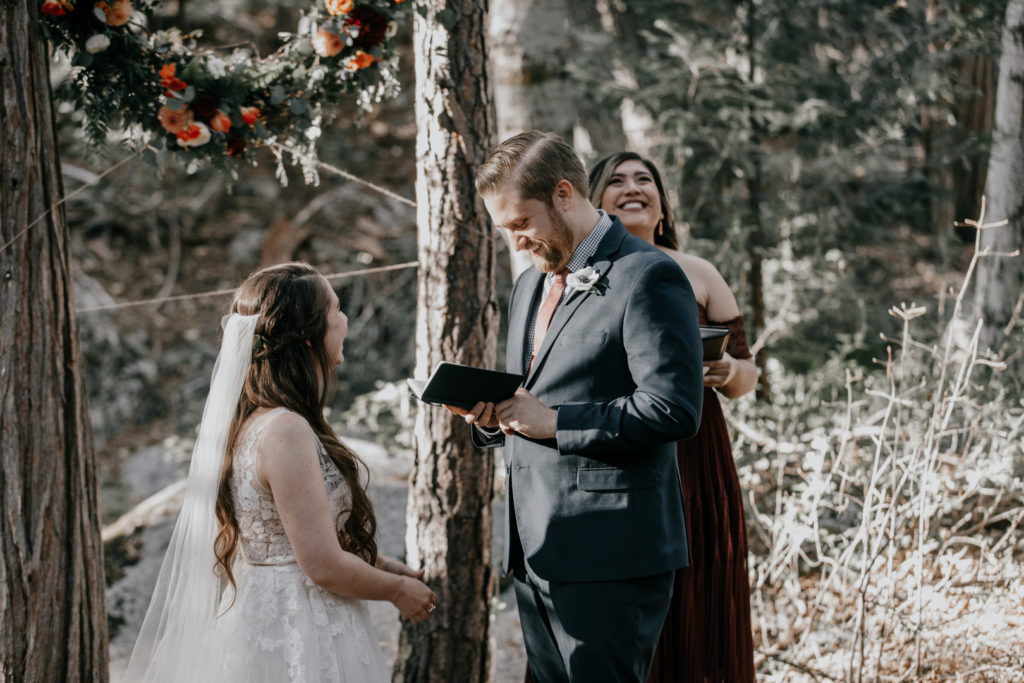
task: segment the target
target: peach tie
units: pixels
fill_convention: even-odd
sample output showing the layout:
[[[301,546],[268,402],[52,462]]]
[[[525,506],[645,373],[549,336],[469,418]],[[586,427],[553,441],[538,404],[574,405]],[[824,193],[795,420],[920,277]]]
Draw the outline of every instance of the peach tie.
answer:
[[[532,351],[530,363],[530,368],[540,349],[554,313],[561,299],[565,289],[568,270],[563,270],[556,273],[551,287],[538,312],[535,322]]]

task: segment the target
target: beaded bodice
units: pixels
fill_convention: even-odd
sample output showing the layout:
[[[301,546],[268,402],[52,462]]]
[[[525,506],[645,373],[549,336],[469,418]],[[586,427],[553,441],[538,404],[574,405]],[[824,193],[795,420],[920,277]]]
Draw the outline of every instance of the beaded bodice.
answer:
[[[285,413],[287,409],[278,407],[254,419],[243,434],[233,455],[233,466],[230,484],[239,531],[239,545],[242,559],[251,564],[264,565],[288,564],[295,562],[295,557],[276,506],[272,492],[266,488],[258,478],[255,468],[256,455],[265,430],[275,418]],[[334,463],[329,458],[320,440],[314,435],[331,511],[339,528],[345,521],[342,512],[346,515],[351,506],[351,495],[344,479]],[[270,457],[289,457],[286,452]]]

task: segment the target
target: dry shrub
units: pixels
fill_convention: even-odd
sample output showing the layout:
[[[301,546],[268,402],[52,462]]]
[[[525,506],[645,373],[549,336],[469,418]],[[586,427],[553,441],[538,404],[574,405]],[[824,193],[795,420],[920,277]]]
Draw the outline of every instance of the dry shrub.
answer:
[[[994,257],[977,251],[936,344],[919,343],[914,336],[931,315],[926,308],[902,305],[889,310],[903,328],[898,338],[885,340],[887,356],[877,372],[852,371],[839,359],[831,361],[817,379],[800,378],[771,405],[735,411],[741,482],[749,497],[750,557],[755,636],[760,680],[1024,680],[1024,588],[1020,561],[1024,548],[1024,485],[1019,476],[1024,464],[1024,406],[1019,389],[996,354],[978,349],[983,322],[964,313],[964,296],[979,258]],[[845,388],[837,392],[826,378],[845,374]]]

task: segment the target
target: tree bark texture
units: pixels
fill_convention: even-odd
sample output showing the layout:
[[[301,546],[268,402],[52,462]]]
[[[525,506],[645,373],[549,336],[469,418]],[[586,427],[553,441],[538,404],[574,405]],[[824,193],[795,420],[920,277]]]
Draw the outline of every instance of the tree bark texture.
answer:
[[[995,128],[985,188],[987,202],[986,223],[1009,219],[1009,226],[984,230],[981,237],[981,248],[1006,253],[1024,245],[1024,0],[1010,0],[1006,11],[996,97]],[[988,257],[980,261],[977,272],[976,309],[985,321],[982,343],[995,348],[1003,338],[1013,332],[1009,327],[1019,302],[1024,294],[1024,258]],[[1022,322],[1018,319],[1014,325],[1019,328]]]
[[[0,10],[0,316],[0,554],[0,681],[104,681],[109,673],[101,539],[97,508],[97,485],[81,359],[75,321],[68,233],[63,207],[47,213],[62,195],[50,90],[47,46],[38,25],[39,3],[3,0]],[[22,230],[41,215],[43,219],[26,231]]]
[[[474,174],[493,144],[493,107],[486,74],[485,27],[486,4],[469,0],[428,0],[420,5],[426,13],[415,18],[417,153],[417,210],[419,257],[416,376],[426,377],[441,360],[486,367],[494,367],[499,318],[494,294],[495,260],[494,236],[483,205],[474,188]],[[440,598],[431,620],[419,626],[403,622],[393,680],[469,683],[491,679],[490,604],[494,588],[490,546],[494,467],[492,452],[475,449],[466,423],[443,408],[420,405],[416,423],[416,457],[410,480],[406,541],[407,560],[412,566],[425,570],[425,579]]]

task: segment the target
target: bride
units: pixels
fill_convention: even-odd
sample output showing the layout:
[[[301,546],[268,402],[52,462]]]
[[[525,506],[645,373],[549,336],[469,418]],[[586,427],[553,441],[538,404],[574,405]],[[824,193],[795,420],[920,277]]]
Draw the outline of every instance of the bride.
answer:
[[[288,263],[256,271],[238,289],[224,325],[224,334],[192,459],[185,498],[126,676],[127,681],[200,681],[376,683],[391,680],[370,625],[364,600],[388,600],[414,624],[428,619],[438,598],[419,578],[423,573],[377,554],[374,513],[360,476],[364,464],[340,441],[322,415],[335,367],[342,362],[347,320],[327,279],[304,263]]]

